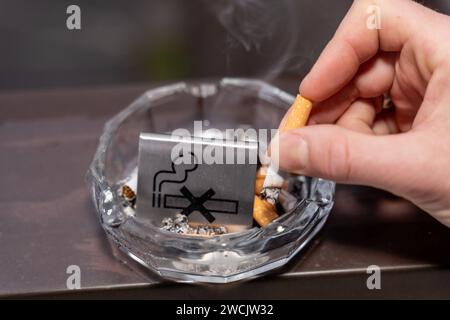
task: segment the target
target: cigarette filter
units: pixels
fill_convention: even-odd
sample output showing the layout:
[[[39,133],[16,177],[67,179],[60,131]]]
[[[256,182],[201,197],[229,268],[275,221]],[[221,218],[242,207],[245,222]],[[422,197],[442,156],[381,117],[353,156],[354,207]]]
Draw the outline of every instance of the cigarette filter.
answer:
[[[253,217],[256,222],[262,227],[265,227],[278,217],[275,206],[272,204],[266,201],[261,199],[257,196],[254,197],[254,202]]]
[[[282,133],[286,132],[303,127],[306,125],[309,118],[310,113],[312,109],[312,102],[305,98],[300,95],[297,95],[296,99],[291,107],[285,120],[280,126],[280,130]]]

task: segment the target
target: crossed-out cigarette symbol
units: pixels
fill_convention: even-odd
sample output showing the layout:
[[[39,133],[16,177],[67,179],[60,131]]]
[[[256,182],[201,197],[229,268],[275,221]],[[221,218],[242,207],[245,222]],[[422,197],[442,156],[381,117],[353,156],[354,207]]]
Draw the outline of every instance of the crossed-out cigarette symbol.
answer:
[[[215,192],[211,187],[199,197],[195,197],[185,185],[180,189],[181,195],[176,195],[168,194],[164,195],[164,199],[163,203],[165,208],[172,209],[181,209],[183,214],[187,216],[196,211],[200,212],[210,224],[216,220],[212,213],[229,214],[237,214],[239,202],[234,200],[213,198]]]
[[[189,206],[183,209],[182,214],[187,216],[193,212],[198,211],[211,223],[216,219],[211,213],[203,204],[212,197],[216,192],[211,188],[198,198],[192,195],[192,193],[184,186],[180,189],[181,193],[192,203]]]
[[[169,209],[180,209],[182,214],[187,216],[194,212],[200,212],[205,219],[210,223],[216,220],[212,213],[227,214],[238,214],[239,201],[234,200],[213,198],[216,193],[211,187],[197,198],[185,185],[179,189],[182,194],[164,194],[162,187],[165,184],[183,184],[187,181],[189,173],[195,172],[198,168],[196,161],[192,161],[192,167],[186,168],[180,173],[172,162],[171,170],[163,170],[156,173],[153,182],[153,207],[163,207]],[[164,176],[164,179],[158,179],[158,176]],[[193,154],[190,155],[195,158]]]

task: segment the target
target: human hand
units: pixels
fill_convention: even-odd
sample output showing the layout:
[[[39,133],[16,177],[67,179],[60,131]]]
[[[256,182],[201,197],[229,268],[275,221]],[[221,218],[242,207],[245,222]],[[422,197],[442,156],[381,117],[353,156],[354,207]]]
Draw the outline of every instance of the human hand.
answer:
[[[300,85],[300,94],[315,102],[309,126],[286,133],[280,137],[280,167],[293,173],[322,177],[344,183],[367,185],[387,190],[411,201],[450,228],[450,17],[435,12],[409,0],[356,0],[334,36],[310,72]],[[381,29],[369,29],[366,22],[368,18],[367,9],[376,2],[381,14]],[[389,92],[395,107],[383,109],[383,96]]]

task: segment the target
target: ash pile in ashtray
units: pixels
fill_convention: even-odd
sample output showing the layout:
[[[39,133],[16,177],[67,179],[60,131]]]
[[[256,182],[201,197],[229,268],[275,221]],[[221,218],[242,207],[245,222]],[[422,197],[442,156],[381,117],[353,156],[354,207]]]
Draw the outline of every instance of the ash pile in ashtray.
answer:
[[[161,229],[165,230],[179,234],[194,235],[207,236],[211,236],[222,235],[228,233],[227,227],[222,226],[201,225],[193,225],[189,224],[188,217],[178,212],[173,218],[169,217],[164,218],[161,223]],[[136,194],[132,188],[127,185],[123,185],[120,191],[120,195],[123,201],[123,206],[131,216],[134,215],[136,207]]]
[[[222,235],[227,233],[227,229],[223,226],[214,226],[204,225],[192,226],[189,224],[188,217],[185,215],[179,213],[173,218],[168,217],[163,219],[161,229],[180,234],[209,236]]]

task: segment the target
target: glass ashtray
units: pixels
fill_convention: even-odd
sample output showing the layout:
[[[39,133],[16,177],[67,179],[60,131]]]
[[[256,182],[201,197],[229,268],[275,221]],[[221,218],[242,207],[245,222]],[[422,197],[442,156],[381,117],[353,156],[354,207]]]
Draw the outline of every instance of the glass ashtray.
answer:
[[[91,195],[100,218],[100,222],[108,237],[121,251],[146,268],[167,279],[186,282],[225,283],[254,277],[284,265],[308,244],[323,226],[332,208],[335,188],[334,182],[321,179],[292,175],[288,177],[289,189],[285,191],[292,201],[281,216],[264,228],[254,226],[243,231],[208,237],[198,237],[170,232],[151,224],[142,223],[130,209],[124,206],[120,193],[121,188],[136,174],[139,148],[139,137],[141,132],[167,133],[179,128],[191,129],[195,120],[207,120],[210,127],[221,129],[230,128],[243,128],[266,129],[276,128],[295,97],[259,80],[226,78],[216,82],[183,82],[152,89],[146,92],[129,106],[106,123],[105,127],[87,177]]]

